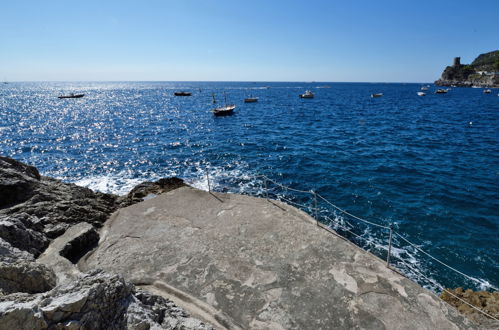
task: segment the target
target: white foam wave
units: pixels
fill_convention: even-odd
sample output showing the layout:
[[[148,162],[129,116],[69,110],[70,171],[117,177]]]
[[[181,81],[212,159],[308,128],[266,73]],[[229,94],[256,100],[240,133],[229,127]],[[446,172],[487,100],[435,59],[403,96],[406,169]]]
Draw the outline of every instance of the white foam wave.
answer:
[[[89,188],[95,191],[106,193],[111,193],[119,195],[125,195],[134,187],[142,182],[147,181],[145,178],[127,178],[119,174],[115,175],[100,175],[83,178],[74,182],[77,185]]]

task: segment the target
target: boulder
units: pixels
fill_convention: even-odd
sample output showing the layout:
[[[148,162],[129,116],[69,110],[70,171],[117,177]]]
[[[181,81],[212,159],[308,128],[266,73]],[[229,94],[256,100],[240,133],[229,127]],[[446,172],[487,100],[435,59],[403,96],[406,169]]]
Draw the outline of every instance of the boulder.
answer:
[[[149,196],[153,197],[187,185],[185,184],[183,180],[175,177],[171,178],[163,178],[155,182],[144,182],[140,184],[135,187],[125,196],[120,199],[120,207],[125,207],[142,201]]]

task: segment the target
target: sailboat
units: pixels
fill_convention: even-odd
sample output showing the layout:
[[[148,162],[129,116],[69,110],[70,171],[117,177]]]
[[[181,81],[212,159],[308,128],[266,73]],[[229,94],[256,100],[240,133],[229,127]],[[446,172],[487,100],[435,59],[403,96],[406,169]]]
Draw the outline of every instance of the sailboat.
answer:
[[[223,116],[232,115],[234,110],[236,107],[236,105],[232,104],[227,104],[227,99],[225,91],[224,94],[225,100],[225,104],[223,107],[219,107],[212,110],[213,114],[216,116]]]

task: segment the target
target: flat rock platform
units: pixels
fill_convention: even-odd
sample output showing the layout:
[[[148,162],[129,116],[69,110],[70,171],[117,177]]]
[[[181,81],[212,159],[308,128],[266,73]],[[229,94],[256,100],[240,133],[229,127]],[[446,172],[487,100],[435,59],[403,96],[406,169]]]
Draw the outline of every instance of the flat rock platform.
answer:
[[[312,218],[293,207],[277,201],[233,194],[211,193],[188,187],[182,187],[132,206],[121,209],[113,214],[101,231],[99,246],[78,265],[83,269],[100,268],[120,274],[143,288],[170,298],[196,316],[204,319],[218,328],[239,329],[473,329],[478,327],[432,293],[388,268],[382,260],[318,226]]]

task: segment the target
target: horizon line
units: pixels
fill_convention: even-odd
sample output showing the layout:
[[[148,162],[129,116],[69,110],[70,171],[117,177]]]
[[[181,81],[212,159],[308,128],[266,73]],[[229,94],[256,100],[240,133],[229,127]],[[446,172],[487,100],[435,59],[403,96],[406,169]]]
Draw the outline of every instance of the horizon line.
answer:
[[[202,82],[223,82],[246,83],[376,83],[399,84],[423,84],[434,83],[434,81],[421,81],[417,82],[399,81],[314,81],[294,80],[290,81],[278,80],[4,80],[3,83],[40,83],[44,82],[63,83],[76,83],[74,82],[83,83],[89,83],[94,82],[99,83],[134,82],[153,82],[157,83],[166,82],[195,82],[193,83]]]

